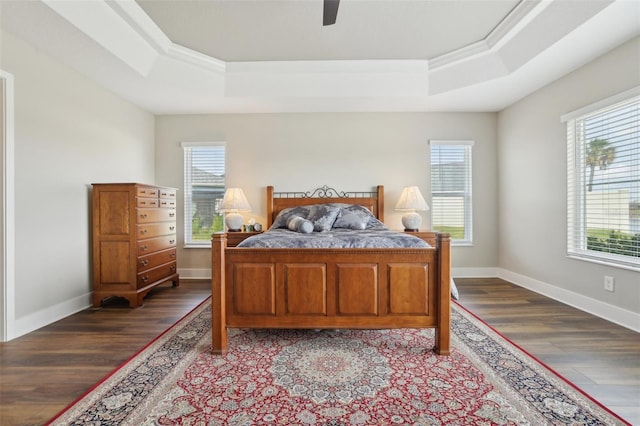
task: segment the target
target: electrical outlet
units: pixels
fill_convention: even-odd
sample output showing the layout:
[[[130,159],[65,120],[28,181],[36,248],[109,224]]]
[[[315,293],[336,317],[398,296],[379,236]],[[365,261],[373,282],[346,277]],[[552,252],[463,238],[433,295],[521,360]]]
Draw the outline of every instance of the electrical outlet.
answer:
[[[610,276],[604,276],[604,289],[607,291],[613,292],[615,291],[614,286],[614,277]]]

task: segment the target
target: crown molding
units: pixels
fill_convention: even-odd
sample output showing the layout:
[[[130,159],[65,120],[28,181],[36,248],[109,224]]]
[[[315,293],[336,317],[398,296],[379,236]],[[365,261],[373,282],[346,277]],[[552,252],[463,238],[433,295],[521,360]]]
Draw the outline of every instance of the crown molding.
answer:
[[[545,8],[549,5],[549,2],[537,1],[524,1],[519,3],[485,38],[465,47],[456,50],[430,59],[430,69],[437,70],[466,61],[476,56],[494,52],[514,37],[519,31]]]
[[[538,32],[532,30],[548,25],[550,19],[555,18],[554,12],[567,13],[554,1],[531,0],[521,2],[482,40],[452,52],[427,60],[351,61],[295,61],[225,62],[172,42],[146,14],[136,2],[128,0],[94,0],[86,2],[68,2],[60,0],[42,0],[50,7],[145,78],[157,67],[167,63],[194,66],[224,78],[225,96],[249,97],[254,96],[290,97],[318,96],[322,97],[379,96],[411,97],[438,94],[497,78],[508,74],[554,43],[560,36],[572,30],[605,7],[613,0],[604,0],[593,5],[589,2],[572,5],[575,18],[560,20],[562,28],[554,28],[554,35],[541,42],[531,41]]]
[[[40,0],[46,5],[131,68],[142,76],[147,76],[152,69],[159,56],[157,50],[149,43],[148,38],[140,35],[136,28],[132,27],[131,23],[139,14],[135,12],[139,6],[131,1],[129,7],[124,2],[118,1],[120,7],[115,9],[110,5],[117,2],[107,2],[102,0],[82,1],[48,0]],[[148,27],[144,34],[151,36]],[[124,20],[123,15],[132,18]]]

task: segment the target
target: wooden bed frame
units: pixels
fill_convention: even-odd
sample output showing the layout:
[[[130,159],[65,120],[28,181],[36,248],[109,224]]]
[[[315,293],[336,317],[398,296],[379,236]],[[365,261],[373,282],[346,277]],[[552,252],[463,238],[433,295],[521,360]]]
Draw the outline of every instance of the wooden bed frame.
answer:
[[[381,329],[386,328],[435,328],[435,352],[441,355],[448,355],[450,350],[450,234],[433,232],[425,238],[430,244],[430,248],[294,249],[250,248],[227,247],[227,233],[212,234],[212,349],[214,353],[225,353],[227,349],[227,328],[308,328],[312,329],[335,328]],[[339,192],[325,186],[310,193],[274,192],[273,187],[267,187],[267,229],[281,210],[293,206],[336,202],[362,205],[368,208],[382,221],[384,208],[383,186],[379,185],[374,192]]]

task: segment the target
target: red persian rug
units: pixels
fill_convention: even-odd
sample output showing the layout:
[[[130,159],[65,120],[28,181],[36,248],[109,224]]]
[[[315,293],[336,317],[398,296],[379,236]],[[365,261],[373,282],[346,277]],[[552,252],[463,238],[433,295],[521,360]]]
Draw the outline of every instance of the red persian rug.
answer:
[[[229,351],[224,357],[210,354],[210,305],[208,301],[201,305],[51,421],[52,425],[396,425],[619,425],[625,422],[519,349],[459,305],[452,306],[452,355],[440,357],[432,352],[434,330],[401,329],[395,330],[233,330],[229,338]]]

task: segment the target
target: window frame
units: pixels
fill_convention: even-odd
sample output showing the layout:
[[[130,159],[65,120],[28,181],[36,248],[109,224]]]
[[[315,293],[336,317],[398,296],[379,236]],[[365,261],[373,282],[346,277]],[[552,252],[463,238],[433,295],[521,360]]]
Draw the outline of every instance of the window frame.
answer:
[[[183,230],[184,248],[211,248],[211,240],[203,241],[197,240],[193,240],[193,226],[192,222],[193,212],[193,179],[191,159],[191,153],[190,149],[194,148],[221,147],[224,149],[223,160],[223,175],[224,185],[222,188],[222,196],[226,189],[226,160],[227,150],[225,141],[216,141],[214,142],[181,142],[180,146],[183,150],[183,190],[184,194],[183,199],[183,204],[184,226]]]
[[[464,202],[464,216],[463,220],[464,232],[464,238],[460,239],[451,237],[451,242],[452,246],[473,246],[473,152],[474,140],[429,140],[429,150],[430,178],[431,182],[430,191],[430,205],[432,212],[431,216],[432,220],[431,226],[434,230],[434,213],[437,208],[434,202],[434,196],[436,192],[434,190],[434,170],[432,158],[434,146],[459,146],[464,148],[464,168],[465,174],[463,181],[465,187],[463,191],[439,191],[440,195],[446,194],[449,197],[462,195]]]
[[[567,221],[566,250],[568,258],[606,265],[618,268],[640,271],[640,258],[603,251],[592,250],[587,247],[587,198],[584,189],[587,180],[585,171],[587,167],[585,163],[584,146],[588,141],[580,139],[581,129],[581,122],[599,113],[605,113],[607,109],[613,109],[627,103],[631,103],[640,106],[640,86],[607,98],[561,116],[561,122],[566,123],[567,165]]]

